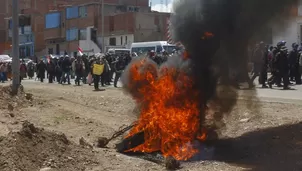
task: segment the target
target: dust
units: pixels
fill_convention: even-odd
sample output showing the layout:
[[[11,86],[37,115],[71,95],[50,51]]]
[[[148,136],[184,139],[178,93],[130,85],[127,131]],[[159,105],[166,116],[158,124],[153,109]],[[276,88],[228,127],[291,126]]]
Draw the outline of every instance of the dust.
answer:
[[[31,171],[39,170],[46,167],[52,168],[56,170],[73,171],[77,171],[84,170],[93,165],[98,164],[94,152],[90,149],[84,148],[68,140],[64,134],[59,134],[52,132],[47,131],[43,129],[35,127],[35,126],[27,121],[25,121],[22,126],[21,130],[17,132],[10,132],[7,136],[0,138],[0,144],[1,148],[0,153],[0,170],[3,171],[22,171],[26,170]]]

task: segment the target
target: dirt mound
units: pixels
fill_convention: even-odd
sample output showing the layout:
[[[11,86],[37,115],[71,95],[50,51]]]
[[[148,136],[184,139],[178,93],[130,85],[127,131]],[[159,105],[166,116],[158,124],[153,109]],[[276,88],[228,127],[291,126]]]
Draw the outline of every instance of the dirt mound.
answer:
[[[21,85],[18,91],[18,94],[14,96],[12,94],[12,87],[10,86],[0,86],[0,109],[5,109],[12,110],[17,107],[21,107],[27,105],[28,103],[28,102],[32,101],[32,95],[24,92],[24,88]]]
[[[58,134],[51,132],[46,131],[43,129],[37,128],[32,124],[26,121],[22,124],[22,129],[18,132],[11,132],[5,137],[0,138],[0,171],[9,171],[13,170],[18,171],[38,171],[42,168],[49,167],[55,170],[74,171],[79,171],[84,170],[90,166],[98,163],[94,154],[92,150],[83,148],[79,146],[68,140],[64,134]]]

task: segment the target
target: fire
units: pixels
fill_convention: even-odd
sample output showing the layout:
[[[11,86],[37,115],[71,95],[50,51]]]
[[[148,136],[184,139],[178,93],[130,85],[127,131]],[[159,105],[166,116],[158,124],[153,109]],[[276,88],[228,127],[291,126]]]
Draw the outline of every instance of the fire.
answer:
[[[188,54],[187,50],[185,50],[183,56],[184,59],[189,59],[189,52]]]
[[[129,76],[130,82],[127,88],[137,91],[131,94],[140,106],[140,117],[137,124],[126,137],[130,137],[140,132],[144,131],[144,143],[127,151],[138,152],[144,152],[149,153],[157,151],[161,151],[165,157],[171,156],[178,160],[186,160],[192,157],[198,150],[193,148],[192,141],[199,139],[200,140],[205,140],[206,136],[205,130],[201,128],[200,110],[202,110],[198,102],[200,95],[199,91],[195,90],[193,86],[194,82],[189,74],[175,67],[163,67],[159,70],[157,65],[145,59],[136,61],[132,63],[129,69]]]
[[[203,40],[208,39],[214,37],[214,34],[210,32],[204,32],[203,36],[200,38]]]

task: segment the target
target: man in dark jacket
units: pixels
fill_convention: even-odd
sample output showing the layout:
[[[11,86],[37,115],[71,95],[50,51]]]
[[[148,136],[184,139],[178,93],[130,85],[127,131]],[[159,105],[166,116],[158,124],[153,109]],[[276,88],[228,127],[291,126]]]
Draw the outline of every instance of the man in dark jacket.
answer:
[[[290,52],[288,57],[290,70],[290,75],[291,81],[295,80],[296,84],[301,84],[301,75],[299,71],[299,55],[300,57],[298,50],[299,45],[295,43],[293,43],[292,46],[293,49]]]
[[[253,71],[254,73],[251,79],[252,84],[253,83],[255,79],[255,78],[259,76],[259,81],[263,88],[268,88],[268,87],[265,82],[266,82],[267,73],[268,61],[268,49],[265,48],[265,44],[263,42],[259,42],[261,43],[257,46],[253,55],[253,60],[254,66]]]
[[[75,61],[75,73],[76,77],[75,82],[76,85],[80,86],[80,82],[82,77],[83,77],[85,66],[84,68],[84,64],[81,58],[82,57],[78,57]]]
[[[61,85],[63,81],[66,82],[66,77],[67,79],[68,84],[72,84],[70,82],[70,76],[71,66],[71,62],[68,56],[65,56],[64,60],[62,62],[61,66],[62,72],[62,76],[60,81]]]
[[[40,60],[40,61],[37,65],[37,70],[38,78],[39,78],[41,82],[43,82],[45,77],[45,72],[47,68],[46,64],[42,61],[44,60]]]
[[[126,64],[125,60],[121,57],[119,57],[115,63],[114,68],[115,72],[114,87],[117,87],[117,83],[123,72],[126,66]]]
[[[49,83],[53,83],[54,78],[55,74],[55,65],[53,61],[51,59],[50,61],[47,65],[48,80]]]

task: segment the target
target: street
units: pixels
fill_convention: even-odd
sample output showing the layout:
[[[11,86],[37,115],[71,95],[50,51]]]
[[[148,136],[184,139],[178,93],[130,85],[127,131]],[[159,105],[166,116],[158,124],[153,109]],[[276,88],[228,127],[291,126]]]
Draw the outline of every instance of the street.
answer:
[[[262,170],[294,170],[301,167],[300,158],[302,151],[298,142],[302,142],[301,125],[301,117],[302,103],[301,99],[302,89],[298,86],[293,86],[298,90],[274,90],[257,88],[259,101],[251,101],[248,97],[252,94],[252,90],[243,90],[239,91],[240,96],[237,104],[230,115],[224,117],[225,126],[220,133],[221,141],[214,147],[203,149],[199,152],[202,157],[197,157],[197,161],[183,162],[181,170],[188,170],[197,171],[201,170],[218,171],[222,170],[229,171],[250,169],[255,171]],[[105,87],[106,91],[94,92],[92,86],[85,85],[81,86],[42,83],[31,80],[23,80],[24,91],[33,95],[33,100],[29,102],[24,101],[12,111],[7,108],[7,104],[20,102],[0,101],[3,105],[0,115],[0,136],[6,137],[10,131],[19,131],[22,124],[26,120],[41,128],[59,133],[64,133],[68,139],[77,144],[82,137],[91,144],[95,144],[99,137],[109,137],[122,126],[131,124],[137,117],[133,112],[135,108],[134,103],[130,97],[123,92],[121,88]],[[100,163],[85,166],[86,170],[108,170],[123,171],[125,166],[130,170],[136,171],[147,170],[165,170],[163,162],[158,164],[140,158],[127,156],[116,152],[115,145],[122,137],[109,142],[108,148],[94,148],[94,157],[89,158],[90,163],[96,160]],[[58,170],[66,170],[79,169],[80,159],[74,155],[70,154],[74,158],[79,160],[79,164],[72,164],[68,161],[61,166],[55,165]],[[24,165],[36,169],[44,168],[40,164],[30,165],[30,156]],[[8,164],[7,171],[16,168]],[[6,154],[5,158],[15,159],[13,156]],[[59,162],[59,158],[52,156],[52,160]],[[57,154],[56,149],[51,149],[52,153]],[[27,155],[20,150],[19,155]],[[0,143],[4,147],[9,145]],[[268,165],[274,161],[274,165]],[[89,152],[89,148],[84,154]]]

